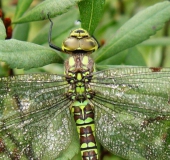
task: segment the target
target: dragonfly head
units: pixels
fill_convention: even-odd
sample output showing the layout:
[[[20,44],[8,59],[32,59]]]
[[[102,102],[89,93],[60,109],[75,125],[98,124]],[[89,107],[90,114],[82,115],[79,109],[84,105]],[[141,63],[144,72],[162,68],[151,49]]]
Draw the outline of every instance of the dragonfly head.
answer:
[[[70,33],[70,34],[68,38],[64,41],[62,45],[62,49],[64,52],[71,53],[91,53],[97,50],[98,48],[98,44],[96,40],[92,37],[91,37],[87,31],[81,28],[74,30]]]

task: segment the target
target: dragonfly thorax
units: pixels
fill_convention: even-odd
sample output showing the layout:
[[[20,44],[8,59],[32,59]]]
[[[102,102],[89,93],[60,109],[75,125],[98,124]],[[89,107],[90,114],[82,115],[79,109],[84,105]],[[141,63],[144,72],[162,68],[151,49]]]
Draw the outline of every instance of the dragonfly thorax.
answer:
[[[82,101],[88,98],[92,98],[94,94],[94,93],[91,89],[89,83],[90,82],[92,78],[92,74],[94,70],[94,63],[92,59],[87,55],[81,54],[77,54],[79,55],[74,55],[68,58],[69,59],[65,61],[65,71],[66,79],[70,85],[71,86],[68,92],[67,96],[71,98],[69,99]]]
[[[98,44],[94,38],[90,36],[88,32],[85,30],[81,28],[78,29],[74,30],[70,33],[70,34],[68,38],[63,42],[62,46],[62,50],[65,52],[70,54],[75,53],[91,53],[97,50],[98,48]]]

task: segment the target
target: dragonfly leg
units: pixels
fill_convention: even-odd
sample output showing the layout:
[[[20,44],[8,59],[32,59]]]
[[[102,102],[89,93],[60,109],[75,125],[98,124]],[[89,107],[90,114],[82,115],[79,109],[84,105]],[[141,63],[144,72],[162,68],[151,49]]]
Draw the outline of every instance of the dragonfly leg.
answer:
[[[47,14],[47,15],[50,22],[51,23],[49,32],[48,41],[50,47],[61,52],[64,52],[61,48],[51,43],[51,37],[53,24],[52,20],[50,18],[50,14],[49,16],[50,13]]]

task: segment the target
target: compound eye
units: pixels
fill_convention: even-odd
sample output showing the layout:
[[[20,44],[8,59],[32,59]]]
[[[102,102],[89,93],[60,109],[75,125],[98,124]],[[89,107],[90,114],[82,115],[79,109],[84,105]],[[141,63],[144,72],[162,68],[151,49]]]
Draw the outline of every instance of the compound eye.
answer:
[[[97,41],[93,41],[95,40],[91,38],[84,38],[80,40],[80,48],[83,50],[88,51],[97,50],[98,46],[96,42]]]
[[[66,39],[63,43],[63,48],[68,51],[72,51],[76,50],[79,46],[79,43],[77,38],[73,37],[70,37]]]

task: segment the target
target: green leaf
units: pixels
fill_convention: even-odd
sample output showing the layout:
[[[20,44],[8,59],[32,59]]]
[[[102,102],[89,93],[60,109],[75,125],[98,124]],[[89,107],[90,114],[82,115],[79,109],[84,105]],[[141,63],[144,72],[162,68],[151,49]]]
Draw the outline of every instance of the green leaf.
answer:
[[[52,63],[63,63],[63,61],[58,55],[55,51],[49,48],[38,45],[32,43],[20,41],[12,39],[10,40],[0,40],[0,61],[6,62],[9,66],[11,68],[16,68],[20,69],[22,68],[27,69],[39,67]]]
[[[4,40],[6,36],[6,32],[5,27],[1,19],[0,20],[0,40]]]
[[[78,10],[74,9],[75,10],[72,10],[60,16],[56,17],[53,21],[53,23],[52,38],[53,39],[59,36],[64,32],[65,32],[74,26],[74,21],[77,20],[78,16]],[[33,43],[42,44],[46,43],[47,42],[50,26],[50,22],[46,24],[40,31],[32,41]],[[71,17],[69,16],[72,15]]]
[[[140,46],[169,46],[170,44],[170,38],[163,37],[165,38],[158,38],[150,39],[141,43]]]
[[[126,56],[124,63],[125,65],[140,66],[146,66],[146,63],[143,56],[142,55],[136,48],[137,47],[133,47],[133,48],[128,49],[128,54]]]
[[[19,40],[25,41],[29,38],[28,37],[30,26],[30,24],[29,23],[26,23],[22,24],[17,24],[14,29],[13,34],[13,38]]]
[[[95,54],[95,61],[98,62],[102,61],[126,49],[134,46],[149,38],[152,34],[153,35],[164,26],[164,23],[170,19],[170,2],[166,1],[165,2],[159,3],[144,10],[139,13],[132,18],[117,31],[116,35],[112,36],[113,38]]]
[[[125,51],[121,52],[120,53],[109,58],[103,61],[102,61],[99,63],[97,64],[103,65],[107,64],[108,65],[120,65],[124,63],[126,56],[128,53],[126,49]]]
[[[100,20],[103,13],[103,9],[105,1],[106,0],[87,0],[80,2],[78,5],[79,7],[81,20],[82,28],[86,29],[91,35],[92,35],[95,29],[98,24],[98,23]]]
[[[15,19],[16,19],[22,16],[29,7],[33,0],[25,0],[27,1],[23,0],[19,0],[17,4],[17,6],[15,14]]]
[[[26,22],[42,20],[47,19],[47,14],[50,13],[50,17],[56,17],[54,16],[59,15],[68,11],[68,9],[75,5],[80,1],[82,0],[61,0],[63,1],[55,0],[46,0],[44,1],[28,12],[22,17],[15,21],[14,23],[22,23]]]
[[[96,65],[96,67],[99,71],[104,70],[108,70],[112,68],[122,68],[126,69],[128,67],[137,67],[139,66],[135,66],[127,65],[129,66],[125,65]]]

